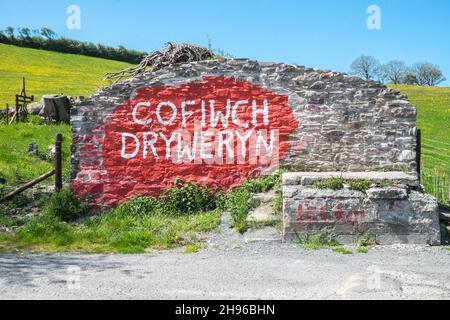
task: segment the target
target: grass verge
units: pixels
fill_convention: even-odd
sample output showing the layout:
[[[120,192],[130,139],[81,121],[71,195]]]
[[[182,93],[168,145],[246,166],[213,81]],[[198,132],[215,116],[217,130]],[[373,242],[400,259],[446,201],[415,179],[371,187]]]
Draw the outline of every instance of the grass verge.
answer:
[[[204,207],[205,201],[215,203],[214,194],[205,191],[204,187],[189,182],[170,189],[159,199],[141,196],[136,197],[107,213],[98,216],[80,217],[84,210],[85,205],[77,200],[67,189],[51,196],[41,216],[28,219],[16,232],[6,233],[0,233],[0,251],[9,252],[21,251],[42,252],[69,252],[96,253],[101,252],[124,253],[143,253],[150,249],[169,249],[181,246],[187,246],[186,251],[191,252],[198,251],[204,234],[217,228],[220,223],[221,211],[213,206],[209,208]],[[191,197],[197,199],[197,203],[189,202],[189,211],[180,211],[186,208],[185,191]],[[10,226],[13,222],[4,217],[0,222]]]
[[[216,229],[220,222],[220,213],[217,209],[213,211],[187,216],[145,215],[141,217],[135,217],[114,212],[101,216],[88,218],[83,223],[73,224],[46,217],[29,220],[17,233],[0,234],[0,251],[7,252],[23,251],[36,252],[68,252],[97,253],[105,252],[118,253],[144,253],[148,249],[169,249],[181,246],[191,246],[190,252],[202,241],[201,234]]]

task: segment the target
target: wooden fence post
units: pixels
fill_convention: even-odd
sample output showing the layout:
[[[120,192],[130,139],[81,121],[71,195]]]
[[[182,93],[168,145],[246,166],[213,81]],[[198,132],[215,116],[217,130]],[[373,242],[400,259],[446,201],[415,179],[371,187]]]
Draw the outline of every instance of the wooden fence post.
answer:
[[[16,123],[19,123],[20,119],[19,112],[19,97],[20,96],[16,95],[16,101],[15,110],[16,114],[15,115],[16,119]]]
[[[6,202],[7,201],[11,199],[16,195],[28,189],[41,182],[54,175],[55,174],[55,170],[53,170],[49,172],[25,184],[20,187],[16,190],[6,195],[2,198],[0,199],[0,203]]]
[[[62,147],[63,135],[59,133],[56,137],[55,146],[55,191],[57,192],[61,191],[63,185],[62,182]]]
[[[417,138],[416,153],[417,172],[418,173],[419,183],[421,183],[421,150],[421,129],[417,129],[416,138]]]

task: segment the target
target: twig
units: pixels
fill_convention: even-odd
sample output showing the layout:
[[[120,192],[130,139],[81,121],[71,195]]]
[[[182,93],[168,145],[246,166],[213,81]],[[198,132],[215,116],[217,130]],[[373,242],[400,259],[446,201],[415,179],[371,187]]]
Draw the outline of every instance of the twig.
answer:
[[[109,80],[115,82],[132,77],[135,77],[150,69],[156,71],[177,63],[184,63],[211,59],[215,56],[209,49],[189,44],[173,44],[168,42],[163,52],[156,51],[144,57],[140,64],[138,66],[129,68],[118,72],[105,73],[104,80]]]

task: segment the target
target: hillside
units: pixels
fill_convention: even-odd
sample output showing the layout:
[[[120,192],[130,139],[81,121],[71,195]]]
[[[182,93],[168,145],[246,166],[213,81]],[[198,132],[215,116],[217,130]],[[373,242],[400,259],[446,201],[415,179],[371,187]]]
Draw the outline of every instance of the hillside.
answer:
[[[86,96],[92,94],[97,88],[108,83],[101,80],[102,76],[107,72],[121,70],[130,66],[130,64],[109,60],[78,55],[58,53],[54,52],[19,47],[10,45],[0,44],[0,108],[4,108],[7,102],[12,105],[15,95],[20,93],[22,82],[21,78],[25,75],[27,83],[27,94],[34,95],[38,100],[44,94],[56,93],[57,94],[62,93],[73,96]]]
[[[450,87],[423,87],[399,85],[400,86],[389,86],[400,91],[409,98],[410,101],[417,106],[418,113],[417,122],[417,127],[422,130],[423,169],[430,175],[443,175],[450,176]]]

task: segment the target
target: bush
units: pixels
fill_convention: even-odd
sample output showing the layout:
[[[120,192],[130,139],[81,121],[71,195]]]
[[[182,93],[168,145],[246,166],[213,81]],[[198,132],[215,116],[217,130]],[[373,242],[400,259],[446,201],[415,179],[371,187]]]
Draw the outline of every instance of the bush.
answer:
[[[50,197],[49,202],[45,207],[43,211],[44,216],[54,217],[62,221],[70,222],[75,220],[81,217],[87,212],[87,208],[86,204],[82,203],[80,199],[72,193],[70,189],[65,188],[59,192],[54,194]]]
[[[253,193],[258,193],[267,192],[273,189],[281,186],[281,178],[283,171],[282,172],[281,170],[276,173],[272,175],[266,176],[261,177],[257,179],[252,179],[245,182],[242,186],[244,188],[250,192]]]
[[[152,197],[144,196],[136,196],[130,200],[120,205],[115,211],[119,215],[127,215],[138,216],[136,217],[142,216],[149,215],[155,212],[159,205],[158,200]]]
[[[154,215],[162,215],[166,216],[181,215],[191,215],[210,211],[220,207],[224,208],[225,196],[222,192],[215,193],[207,187],[191,182],[184,183],[180,180],[174,181],[174,186],[164,191],[162,195],[158,198],[146,196],[137,196],[123,203],[107,215],[114,216],[119,218],[127,216],[135,218],[139,218]]]
[[[252,196],[251,192],[244,187],[240,187],[235,189],[230,192],[227,198],[226,204],[226,208],[230,213],[233,220],[233,225],[237,230],[238,232],[243,233],[248,229],[248,225],[246,221],[249,211],[254,207],[254,203],[252,201]]]
[[[177,214],[191,214],[201,212],[206,212],[216,208],[216,204],[214,192],[207,187],[193,182],[184,182],[180,180],[176,180],[173,187],[166,190],[163,193],[160,200],[164,210]]]

